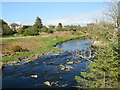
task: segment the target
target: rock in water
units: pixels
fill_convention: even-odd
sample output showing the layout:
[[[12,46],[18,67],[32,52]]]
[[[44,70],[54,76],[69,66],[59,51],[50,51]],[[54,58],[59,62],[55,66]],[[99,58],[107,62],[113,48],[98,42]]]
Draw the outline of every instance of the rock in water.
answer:
[[[81,63],[81,61],[77,61],[75,62],[76,64]]]
[[[64,68],[68,69],[72,69],[74,67],[70,66],[67,66]]]
[[[73,64],[73,62],[69,62],[66,64]]]
[[[70,66],[66,66],[65,69],[66,67],[66,71],[70,71],[70,69],[74,68]]]
[[[30,77],[34,78],[38,78],[38,75],[31,75]]]
[[[59,81],[55,82],[51,82],[51,85],[56,87],[60,86],[58,84]]]
[[[43,83],[46,84],[44,85],[51,86],[50,82],[48,81],[47,81]]]
[[[64,70],[66,69],[62,67],[60,70]]]
[[[53,54],[56,55],[60,55],[58,54]]]

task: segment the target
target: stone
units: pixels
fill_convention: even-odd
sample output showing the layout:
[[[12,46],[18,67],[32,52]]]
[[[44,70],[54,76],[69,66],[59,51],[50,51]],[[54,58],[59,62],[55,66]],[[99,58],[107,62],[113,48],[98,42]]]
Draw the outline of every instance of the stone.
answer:
[[[48,81],[47,81],[43,83],[46,84],[44,85],[51,86],[50,82]]]
[[[70,69],[65,70],[68,71],[70,71]]]
[[[63,65],[59,65],[61,66],[60,70],[65,70],[65,66]]]
[[[68,58],[66,61],[70,61]]]
[[[59,70],[65,70],[65,68],[63,67]]]
[[[34,78],[38,78],[38,75],[31,75],[30,77]]]
[[[56,87],[60,86],[58,84],[59,81],[55,82],[51,82],[51,86],[58,86]]]
[[[56,55],[60,55],[58,54],[53,54]]]
[[[68,69],[72,69],[74,67],[70,66],[67,66],[64,68]]]
[[[62,67],[64,67],[64,65],[59,65]]]
[[[81,61],[77,61],[75,62],[76,64],[81,63]]]
[[[73,62],[69,62],[66,64],[73,64]]]
[[[62,77],[59,77],[59,79],[62,79]]]

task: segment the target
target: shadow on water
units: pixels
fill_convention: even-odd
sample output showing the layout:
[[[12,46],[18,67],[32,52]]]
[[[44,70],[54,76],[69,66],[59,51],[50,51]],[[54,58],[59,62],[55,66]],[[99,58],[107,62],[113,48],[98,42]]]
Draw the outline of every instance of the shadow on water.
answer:
[[[80,75],[80,72],[83,72],[89,69],[88,68],[87,66],[91,63],[90,62],[79,57],[76,57],[69,52],[69,50],[75,51],[76,50],[80,49],[84,50],[86,48],[86,44],[89,48],[91,46],[92,42],[92,40],[91,39],[87,39],[85,40],[73,40],[65,42],[56,46],[56,48],[62,49],[65,51],[62,53],[52,53],[49,55],[43,56],[36,60],[32,61],[31,62],[20,65],[6,65],[6,66],[3,70],[3,77],[2,81],[3,85],[3,88],[50,88],[50,87],[45,85],[43,82],[49,81],[50,82],[54,82],[58,81],[58,87],[72,87],[77,85],[76,80],[75,82],[74,78],[76,75]],[[67,69],[61,70],[61,66],[68,67],[68,66],[73,68],[70,69],[68,71]],[[37,75],[37,78],[29,77],[32,75]],[[72,62],[73,63],[68,63],[68,62]]]

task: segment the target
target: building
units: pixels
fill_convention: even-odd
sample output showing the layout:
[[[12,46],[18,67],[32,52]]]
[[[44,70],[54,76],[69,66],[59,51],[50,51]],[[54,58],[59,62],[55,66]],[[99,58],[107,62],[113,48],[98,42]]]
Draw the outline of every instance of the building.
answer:
[[[16,31],[24,26],[21,25],[16,23],[12,23],[8,26],[14,31]]]

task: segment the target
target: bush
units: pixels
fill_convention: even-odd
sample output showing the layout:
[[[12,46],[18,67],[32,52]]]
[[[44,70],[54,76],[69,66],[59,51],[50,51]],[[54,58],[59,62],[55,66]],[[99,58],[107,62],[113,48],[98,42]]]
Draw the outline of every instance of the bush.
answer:
[[[24,29],[20,29],[19,31],[18,29],[18,34],[23,34],[25,30]]]
[[[14,52],[21,52],[22,50],[22,48],[20,46],[16,45],[17,46],[13,46],[12,49]]]
[[[53,30],[49,29],[45,32],[49,33],[53,33]]]
[[[30,51],[28,49],[20,47],[21,46],[16,45],[11,48],[14,52],[21,52]]]
[[[63,28],[59,31],[70,31],[70,29],[68,28]]]
[[[28,52],[29,50],[25,48],[21,48],[23,49],[20,51],[24,52]]]
[[[27,29],[33,27],[29,25],[25,25],[21,28],[23,29]]]
[[[44,27],[40,29],[37,30],[40,32],[53,33],[53,30],[50,28]]]
[[[55,26],[53,25],[49,25],[50,30],[51,29],[55,29]]]
[[[56,31],[63,31],[62,28],[56,28]]]
[[[70,33],[73,35],[82,35],[84,34],[80,31],[74,31]]]
[[[42,29],[41,27],[41,32],[47,32],[48,28],[47,27],[43,27]]]
[[[32,28],[25,29],[25,31],[23,33],[24,36],[31,35],[32,36],[39,35],[38,31],[39,30],[34,27],[30,27]]]
[[[38,30],[38,32],[42,32],[42,28],[36,29]]]

